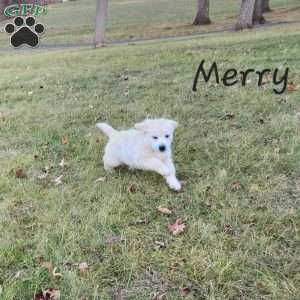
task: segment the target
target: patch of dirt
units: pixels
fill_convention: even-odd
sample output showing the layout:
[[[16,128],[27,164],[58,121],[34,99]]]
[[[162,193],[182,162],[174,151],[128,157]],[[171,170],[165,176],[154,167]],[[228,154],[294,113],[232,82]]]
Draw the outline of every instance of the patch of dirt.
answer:
[[[0,108],[0,120],[4,120],[12,116],[15,112],[15,110],[8,108]]]
[[[171,287],[170,283],[166,280],[157,272],[151,270],[147,270],[147,271],[134,281],[131,287],[123,289],[119,287],[114,290],[113,293],[115,295],[121,295],[119,299],[127,300],[132,299],[133,296],[137,297],[137,296],[141,299],[159,299],[158,297],[166,294]]]

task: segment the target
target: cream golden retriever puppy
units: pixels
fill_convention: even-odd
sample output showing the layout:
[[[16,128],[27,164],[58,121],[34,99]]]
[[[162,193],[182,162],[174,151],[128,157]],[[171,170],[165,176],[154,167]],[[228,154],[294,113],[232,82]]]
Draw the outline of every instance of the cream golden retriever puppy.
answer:
[[[95,125],[110,138],[105,148],[105,153],[103,158],[105,170],[110,171],[114,168],[123,165],[127,165],[129,168],[147,170],[156,172],[164,177],[169,187],[174,190],[178,191],[181,189],[181,185],[176,176],[176,172],[172,156],[172,151],[171,147],[173,138],[173,134],[178,124],[175,121],[166,119],[147,119],[139,123],[135,124],[134,129],[117,131],[109,125],[105,123],[99,123]]]

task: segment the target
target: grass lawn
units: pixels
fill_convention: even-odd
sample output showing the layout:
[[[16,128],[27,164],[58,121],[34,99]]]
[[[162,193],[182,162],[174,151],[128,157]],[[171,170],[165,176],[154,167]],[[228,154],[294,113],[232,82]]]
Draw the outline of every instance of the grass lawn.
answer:
[[[211,18],[213,23],[208,26],[195,26],[191,25],[196,13],[196,0],[113,0],[109,2],[109,7],[107,25],[107,37],[108,41],[117,40],[132,40],[142,38],[153,38],[178,35],[192,34],[226,29],[227,30],[232,28],[236,22],[240,7],[240,1],[234,0],[217,0],[211,1],[210,12]],[[79,0],[48,6],[48,15],[40,17],[39,21],[43,23],[47,30],[43,38],[43,44],[88,43],[92,43],[94,38],[95,8],[96,0]],[[298,0],[272,0],[271,4],[273,12],[266,14],[266,19],[271,22],[290,21],[298,21],[300,18],[300,6]],[[8,46],[7,42],[8,38],[3,28],[5,26],[0,26],[0,48]]]
[[[210,83],[200,82],[197,94],[190,91],[198,63],[203,59],[210,63],[216,60],[221,73],[232,66],[239,70],[290,67],[289,80],[300,86],[300,24],[218,35],[181,41],[127,46],[108,47],[96,50],[34,51],[1,54],[0,61],[0,281],[1,300],[29,300],[42,289],[55,288],[60,290],[62,300],[87,299],[163,299],[162,294],[167,300],[193,299],[300,299],[300,216],[299,212],[300,186],[300,123],[294,116],[299,110],[299,90],[281,95],[274,94],[271,82],[258,89],[254,76],[245,88],[238,85],[226,88]],[[146,117],[171,117],[179,122],[174,144],[174,153],[179,179],[185,182],[183,192],[175,193],[169,190],[161,177],[152,173],[121,169],[110,175],[104,171],[101,159],[106,138],[94,128],[96,121],[106,121],[118,128],[127,128]],[[167,227],[181,217],[186,225],[185,233],[172,237]],[[156,210],[159,205],[173,210],[170,215],[163,215]],[[88,271],[79,271],[78,265],[84,262],[89,265]]]

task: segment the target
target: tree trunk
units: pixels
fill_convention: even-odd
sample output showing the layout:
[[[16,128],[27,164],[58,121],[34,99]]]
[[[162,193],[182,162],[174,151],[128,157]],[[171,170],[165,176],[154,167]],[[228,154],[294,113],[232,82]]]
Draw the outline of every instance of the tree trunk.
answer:
[[[240,30],[253,27],[253,19],[255,4],[256,0],[242,0],[241,8],[240,11],[239,20],[235,27],[237,29],[235,30]]]
[[[209,0],[197,0],[198,2],[197,14],[193,22],[193,25],[201,25],[210,24],[211,22],[210,18],[209,17]]]
[[[270,4],[270,0],[263,0],[263,13],[267,12],[271,12]]]
[[[264,0],[256,0],[255,5],[253,17],[253,23],[256,24],[264,24],[265,22],[265,20],[263,16],[263,4]]]
[[[108,7],[108,0],[97,0],[96,13],[96,17],[95,36],[95,47],[102,46],[104,45],[105,41],[105,28],[107,15]]]

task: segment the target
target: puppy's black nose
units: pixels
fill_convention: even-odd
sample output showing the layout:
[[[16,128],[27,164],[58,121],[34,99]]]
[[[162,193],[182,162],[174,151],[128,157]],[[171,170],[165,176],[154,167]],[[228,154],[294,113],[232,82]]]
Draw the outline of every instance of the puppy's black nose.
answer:
[[[166,148],[164,145],[160,145],[159,148],[160,151],[163,152],[167,149]]]

